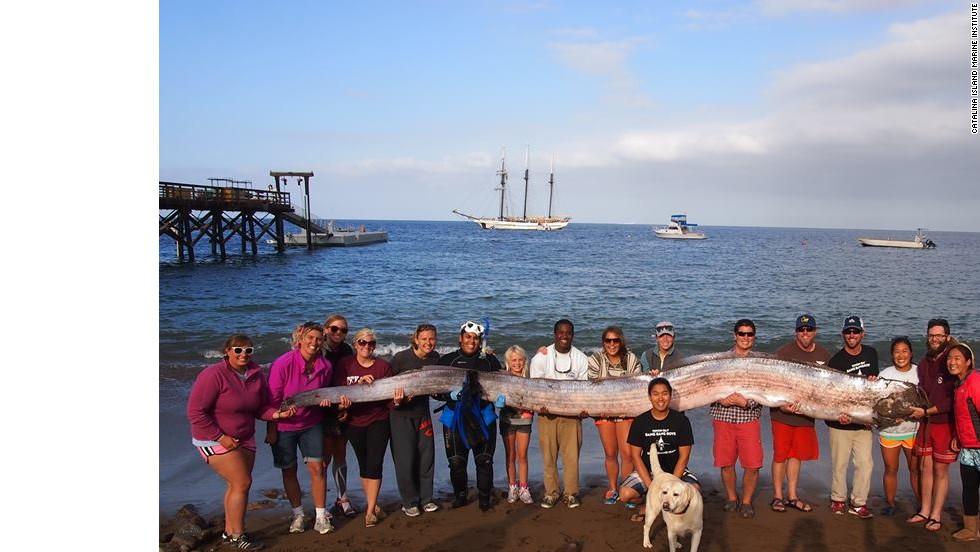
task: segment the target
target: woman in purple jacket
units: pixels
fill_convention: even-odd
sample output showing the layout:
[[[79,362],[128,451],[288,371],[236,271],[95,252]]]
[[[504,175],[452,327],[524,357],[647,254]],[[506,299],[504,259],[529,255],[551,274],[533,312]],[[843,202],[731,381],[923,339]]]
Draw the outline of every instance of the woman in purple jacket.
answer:
[[[224,499],[225,529],[222,538],[225,543],[240,549],[259,549],[263,547],[262,542],[244,532],[244,519],[256,449],[255,438],[255,419],[278,420],[292,416],[297,408],[281,412],[272,405],[267,382],[258,365],[252,361],[253,343],[247,335],[237,334],[230,337],[223,346],[224,356],[222,361],[207,367],[199,374],[192,387],[187,408],[187,415],[191,425],[192,441],[203,458],[227,483]]]
[[[298,467],[297,446],[301,453],[311,479],[311,491],[315,508],[314,530],[321,534],[332,532],[333,528],[325,506],[327,489],[323,463],[324,442],[322,426],[323,408],[315,407],[298,408],[296,414],[286,422],[269,422],[266,440],[272,447],[275,467],[281,469],[285,492],[293,510],[289,533],[302,533],[305,529],[305,517],[302,504],[302,493],[297,475]],[[280,406],[284,398],[305,391],[330,386],[333,366],[321,354],[323,339],[323,327],[315,322],[307,322],[297,327],[292,336],[292,349],[271,363],[269,374],[269,385],[273,405]]]

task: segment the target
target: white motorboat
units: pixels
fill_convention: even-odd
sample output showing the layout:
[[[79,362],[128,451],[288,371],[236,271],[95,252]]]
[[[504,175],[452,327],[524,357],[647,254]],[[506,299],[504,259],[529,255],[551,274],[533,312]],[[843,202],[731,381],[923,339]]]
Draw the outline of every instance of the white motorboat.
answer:
[[[454,209],[452,212],[479,225],[482,229],[495,230],[559,230],[565,228],[572,218],[565,216],[551,216],[554,191],[554,160],[552,160],[551,173],[549,179],[549,207],[547,216],[527,216],[527,199],[529,183],[529,147],[527,148],[524,176],[525,186],[523,215],[519,217],[506,215],[504,210],[505,202],[505,193],[508,174],[505,165],[506,152],[502,155],[501,168],[497,174],[501,176],[499,191],[500,191],[500,204],[498,217],[478,217],[467,214]]]
[[[311,232],[310,241],[315,247],[344,247],[368,245],[388,242],[388,233],[383,230],[368,230],[363,225],[357,228],[334,228],[334,224],[331,220],[327,225],[327,233]],[[292,247],[307,247],[307,235],[304,229],[298,232],[284,234],[284,245]],[[265,241],[271,245],[275,245],[276,241],[272,239]]]
[[[936,244],[923,233],[924,228],[919,228],[914,236],[912,240],[904,240],[869,238],[856,238],[861,246],[874,247],[911,248],[912,249],[928,249],[935,248]]]
[[[654,227],[654,232],[657,237],[667,239],[707,239],[707,234],[700,232],[692,231],[691,228],[699,225],[687,222],[686,214],[676,214],[671,216],[669,224],[665,226]]]

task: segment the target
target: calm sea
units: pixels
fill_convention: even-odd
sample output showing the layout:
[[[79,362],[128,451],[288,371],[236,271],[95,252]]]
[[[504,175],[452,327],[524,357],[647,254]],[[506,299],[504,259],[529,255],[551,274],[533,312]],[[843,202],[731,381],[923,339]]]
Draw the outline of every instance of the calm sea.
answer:
[[[573,224],[561,232],[486,232],[467,222],[345,221],[389,231],[390,242],[362,248],[294,249],[278,256],[269,245],[258,257],[232,257],[223,263],[209,257],[209,248],[202,242],[197,263],[177,263],[173,241],[160,239],[160,507],[165,512],[187,502],[218,508],[223,486],[192,449],[184,410],[189,389],[198,370],[220,358],[220,346],[230,333],[247,332],[257,343],[256,361],[266,365],[288,349],[291,328],[307,319],[322,322],[330,312],[345,313],[353,330],[371,326],[379,337],[379,353],[387,357],[406,347],[412,330],[420,322],[432,322],[440,329],[439,351],[454,350],[459,325],[466,320],[491,320],[490,346],[501,352],[513,343],[532,350],[551,341],[553,321],[566,316],[576,324],[575,345],[588,353],[598,350],[601,330],[610,323],[623,326],[631,349],[641,351],[652,345],[651,328],[665,318],[678,327],[677,344],[687,354],[730,349],[732,323],[741,316],[754,319],[759,329],[758,350],[771,351],[791,338],[796,315],[811,312],[821,328],[817,339],[833,351],[840,347],[839,327],[844,317],[854,313],[865,320],[868,342],[879,350],[883,368],[889,364],[888,341],[895,335],[911,336],[917,359],[924,350],[925,322],[932,317],[948,318],[954,336],[972,343],[980,339],[980,233],[929,233],[938,246],[935,250],[860,248],[857,236],[911,239],[912,231],[823,230],[779,228],[701,227],[710,237],[699,242],[655,239],[649,225]],[[697,442],[691,467],[704,476],[717,478],[711,463],[711,431],[706,410],[690,412]],[[593,424],[587,422],[582,459],[583,483],[604,483],[602,452]],[[281,480],[264,445],[255,466],[253,491],[281,487]],[[804,478],[830,481],[825,429],[818,423],[823,459],[804,468]],[[448,473],[441,450],[437,450],[437,490],[448,490]],[[541,484],[536,439],[532,439],[531,480]],[[501,446],[498,442],[496,478],[498,486],[506,486]],[[354,455],[351,451],[352,496],[359,501]],[[397,498],[393,476],[384,480],[385,497]],[[878,451],[872,494],[881,495]],[[959,495],[959,477],[953,474],[950,484]],[[764,468],[762,486],[772,485]]]

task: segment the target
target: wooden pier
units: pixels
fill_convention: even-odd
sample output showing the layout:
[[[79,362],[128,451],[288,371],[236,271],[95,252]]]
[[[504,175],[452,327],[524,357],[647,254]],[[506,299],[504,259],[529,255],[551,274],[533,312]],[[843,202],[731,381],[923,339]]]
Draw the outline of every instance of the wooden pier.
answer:
[[[240,239],[241,254],[257,255],[260,241],[266,236],[275,241],[277,251],[282,252],[286,248],[284,222],[288,221],[311,233],[326,233],[327,229],[295,213],[288,192],[281,191],[280,182],[285,185],[287,177],[297,177],[304,182],[308,202],[309,179],[314,173],[270,172],[275,179],[275,185],[266,190],[237,187],[233,184],[245,182],[226,179],[208,179],[213,183],[232,185],[226,186],[209,186],[159,181],[159,235],[168,235],[176,241],[178,260],[195,260],[195,247],[204,237],[209,240],[212,254],[225,260],[229,242],[236,238]]]

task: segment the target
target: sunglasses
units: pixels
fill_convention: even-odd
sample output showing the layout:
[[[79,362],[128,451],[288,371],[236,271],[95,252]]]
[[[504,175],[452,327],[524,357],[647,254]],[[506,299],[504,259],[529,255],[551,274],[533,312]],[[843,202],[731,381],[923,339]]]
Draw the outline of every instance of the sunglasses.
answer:
[[[333,326],[329,326],[328,330],[332,333],[336,333],[347,334],[348,332],[348,328],[344,327]]]
[[[357,340],[356,343],[361,346],[370,347],[376,347],[377,343],[377,341]]]
[[[739,331],[741,332],[736,332],[737,337],[753,337],[755,336],[755,332],[751,332],[750,330],[749,332],[743,331]]]
[[[621,339],[617,337],[613,337],[615,338],[605,338],[603,339],[604,343],[621,343]]]
[[[796,330],[796,332],[801,333],[810,333],[815,331],[815,328],[811,327],[801,327]]]
[[[254,351],[254,347],[248,346],[250,347],[232,347],[231,349],[234,354],[239,355],[243,353],[247,355],[252,355]]]
[[[851,328],[843,331],[841,332],[845,335],[853,335],[862,333],[862,331],[858,329]]]

